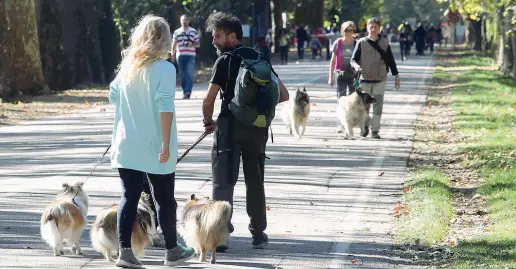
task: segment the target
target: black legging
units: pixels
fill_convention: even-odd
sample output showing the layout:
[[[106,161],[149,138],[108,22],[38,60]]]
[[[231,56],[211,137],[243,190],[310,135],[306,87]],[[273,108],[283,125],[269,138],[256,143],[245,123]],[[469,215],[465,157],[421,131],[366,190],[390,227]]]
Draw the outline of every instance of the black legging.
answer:
[[[282,63],[288,63],[288,46],[281,46],[279,47],[281,59]]]
[[[344,77],[340,76],[337,76],[336,80],[337,88],[337,98],[340,98],[341,96],[345,96],[349,95],[354,92],[355,92],[355,89],[353,85],[354,79],[353,77],[349,78]]]
[[[137,211],[137,207],[143,188],[143,183],[146,178],[146,173],[140,171],[129,169],[120,168],[118,169],[121,180],[122,194],[120,204],[117,214],[117,223],[120,246],[123,248],[131,248],[131,238],[132,230],[135,220]],[[174,195],[175,173],[163,175],[151,174],[147,173],[152,187],[152,193],[156,202],[157,218],[161,227],[165,241],[165,245],[166,249],[172,249],[177,246],[176,215],[176,210],[177,206]]]

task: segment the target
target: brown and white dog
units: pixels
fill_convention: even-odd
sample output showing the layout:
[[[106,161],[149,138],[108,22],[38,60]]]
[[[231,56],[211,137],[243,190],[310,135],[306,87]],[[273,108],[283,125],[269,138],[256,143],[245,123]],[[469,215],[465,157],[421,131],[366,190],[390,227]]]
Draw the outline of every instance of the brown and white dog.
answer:
[[[83,190],[83,183],[79,182],[72,185],[65,183],[62,185],[63,189],[58,194],[56,199],[50,204],[46,208],[42,214],[40,228],[41,235],[48,245],[53,248],[55,256],[60,256],[64,254],[63,247],[64,242],[71,247],[72,254],[83,254],[79,244],[81,236],[87,223],[88,197]]]
[[[117,227],[117,215],[118,205],[113,205],[103,209],[97,216],[95,221],[92,226],[90,233],[91,241],[94,249],[103,254],[107,261],[113,261],[112,256],[113,254],[118,255],[119,247],[119,243]],[[145,257],[144,249],[152,243],[152,236],[156,234],[156,225],[154,217],[154,212],[152,211],[148,195],[144,192],[142,192],[138,205],[136,218],[132,230],[131,240],[132,248],[138,258]]]
[[[187,245],[195,249],[196,253],[200,254],[199,261],[204,262],[206,257],[207,251],[211,250],[212,255],[210,261],[213,265],[215,262],[216,247],[221,244],[227,244],[229,233],[228,225],[232,211],[230,203],[226,201],[218,201],[210,200],[206,197],[202,199],[197,199],[193,193],[190,199],[184,206],[181,219],[183,223],[182,234]]]

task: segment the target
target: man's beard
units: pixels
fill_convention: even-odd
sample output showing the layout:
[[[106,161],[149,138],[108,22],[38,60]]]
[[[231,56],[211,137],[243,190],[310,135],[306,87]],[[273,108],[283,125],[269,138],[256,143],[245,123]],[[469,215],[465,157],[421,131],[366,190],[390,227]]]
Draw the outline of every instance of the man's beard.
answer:
[[[219,46],[215,46],[216,48],[216,52],[218,56],[220,56],[225,52],[229,51],[230,49],[229,45],[227,43]]]

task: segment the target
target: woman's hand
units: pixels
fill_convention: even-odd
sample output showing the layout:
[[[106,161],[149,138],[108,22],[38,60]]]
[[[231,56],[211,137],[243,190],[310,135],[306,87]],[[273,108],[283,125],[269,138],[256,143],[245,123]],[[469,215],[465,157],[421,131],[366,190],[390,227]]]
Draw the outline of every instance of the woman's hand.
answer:
[[[334,80],[333,76],[330,76],[328,82],[328,83],[332,88],[334,85]]]
[[[169,160],[170,156],[169,147],[168,145],[162,144],[161,151],[158,156],[160,164],[161,163],[165,163]]]

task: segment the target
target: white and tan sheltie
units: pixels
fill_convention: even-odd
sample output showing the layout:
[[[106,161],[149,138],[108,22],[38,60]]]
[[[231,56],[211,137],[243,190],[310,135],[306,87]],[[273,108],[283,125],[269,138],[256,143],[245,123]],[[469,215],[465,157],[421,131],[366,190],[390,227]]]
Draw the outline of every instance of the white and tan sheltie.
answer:
[[[103,254],[107,261],[113,261],[112,256],[113,254],[118,255],[119,247],[119,243],[117,227],[117,215],[118,205],[113,205],[102,210],[97,216],[95,221],[92,226],[90,233],[91,241],[94,249]],[[148,195],[144,192],[142,192],[138,205],[136,218],[132,229],[131,242],[132,248],[138,258],[145,257],[144,249],[152,243],[152,237],[157,233],[154,212],[152,211]]]
[[[83,190],[83,183],[79,182],[72,185],[65,183],[62,185],[63,189],[59,193],[54,201],[46,207],[42,215],[40,227],[41,235],[48,245],[53,248],[55,256],[60,256],[64,254],[63,249],[63,242],[70,246],[73,254],[83,254],[79,244],[81,236],[87,224],[88,197]]]

